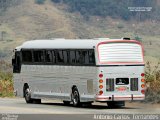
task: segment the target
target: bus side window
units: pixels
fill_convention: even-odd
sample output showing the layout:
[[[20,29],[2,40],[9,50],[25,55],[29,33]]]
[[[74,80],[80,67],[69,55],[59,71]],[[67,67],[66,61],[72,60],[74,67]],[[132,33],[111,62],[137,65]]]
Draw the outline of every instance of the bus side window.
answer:
[[[75,64],[76,62],[76,53],[75,55],[76,52],[72,50],[70,52],[70,64]]]
[[[68,52],[67,50],[63,50],[63,52],[64,64],[68,64],[69,63],[69,59]]]
[[[25,62],[32,62],[32,52],[29,50],[23,50],[22,53],[22,61]]]
[[[61,64],[63,64],[64,63],[63,54],[62,50],[58,50],[57,53],[57,62]]]
[[[82,51],[82,64],[89,64],[89,58],[88,51]]]
[[[79,50],[77,50],[76,53],[76,62],[77,64],[81,64],[82,62],[82,52]]]
[[[94,50],[89,50],[89,64],[95,64],[95,61]]]
[[[34,62],[44,62],[44,55],[43,50],[35,50],[37,51],[33,51],[34,58]]]
[[[45,56],[45,62],[49,62],[49,63],[53,61],[52,51],[51,50],[47,50]]]
[[[53,59],[53,64],[57,63],[56,62],[56,53],[57,52],[53,51],[52,52],[53,57],[52,55]]]

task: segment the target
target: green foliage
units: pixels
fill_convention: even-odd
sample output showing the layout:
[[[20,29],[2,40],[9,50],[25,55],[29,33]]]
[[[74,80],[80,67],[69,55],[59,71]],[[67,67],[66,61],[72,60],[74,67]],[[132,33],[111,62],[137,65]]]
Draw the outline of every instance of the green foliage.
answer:
[[[133,18],[136,19],[143,21],[143,20],[151,18],[160,19],[159,10],[160,12],[160,7],[156,4],[157,2],[157,0],[152,1],[150,0],[51,0],[52,2],[59,3],[64,3],[68,5],[69,7],[70,12],[79,12],[83,15],[88,16],[99,16],[104,17],[109,16],[113,18],[121,18],[125,20],[128,20]],[[127,8],[130,7],[148,7],[157,8],[152,10],[152,15],[151,12],[132,12]],[[142,15],[139,15],[140,14]]]
[[[13,79],[12,81],[13,75],[11,71],[11,66],[11,65],[7,63],[4,61],[0,60],[0,96],[3,97],[12,97],[14,95],[13,92]],[[10,70],[8,70],[9,68]]]
[[[35,3],[40,4],[44,4],[45,0],[35,0]]]
[[[142,38],[137,35],[136,35],[134,39],[140,42],[142,42]]]
[[[150,64],[152,63],[148,62],[147,61],[145,73],[146,85],[148,85],[147,89],[146,90],[146,97],[145,102],[160,103],[160,86],[159,88],[160,84],[160,69],[159,71],[160,62],[155,66],[152,68]]]

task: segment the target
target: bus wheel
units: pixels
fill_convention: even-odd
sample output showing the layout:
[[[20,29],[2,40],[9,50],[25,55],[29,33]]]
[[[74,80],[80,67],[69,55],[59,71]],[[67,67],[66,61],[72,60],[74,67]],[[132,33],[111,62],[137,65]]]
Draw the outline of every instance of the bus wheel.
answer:
[[[33,103],[33,99],[31,97],[31,93],[29,88],[26,88],[24,92],[24,95],[26,103]]]
[[[73,106],[77,107],[80,106],[80,102],[79,93],[76,87],[74,89],[73,87],[72,94],[72,98]]]
[[[119,108],[125,106],[125,101],[108,101],[107,103],[109,108]]]

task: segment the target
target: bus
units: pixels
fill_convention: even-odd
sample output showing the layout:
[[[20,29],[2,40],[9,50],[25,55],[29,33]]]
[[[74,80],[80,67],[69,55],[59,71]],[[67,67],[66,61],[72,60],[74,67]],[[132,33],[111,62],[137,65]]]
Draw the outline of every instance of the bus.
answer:
[[[26,103],[41,103],[41,99],[58,99],[62,100],[66,104],[71,104],[74,106],[79,106],[85,103],[99,102],[103,102],[107,103],[109,107],[118,107],[125,106],[125,101],[144,100],[145,98],[145,92],[144,55],[144,50],[142,45],[139,41],[122,38],[120,39],[99,38],[89,39],[57,39],[51,40],[33,40],[25,42],[19,46],[14,49],[14,55],[12,59],[14,82],[14,89],[15,95],[20,96],[25,98]]]

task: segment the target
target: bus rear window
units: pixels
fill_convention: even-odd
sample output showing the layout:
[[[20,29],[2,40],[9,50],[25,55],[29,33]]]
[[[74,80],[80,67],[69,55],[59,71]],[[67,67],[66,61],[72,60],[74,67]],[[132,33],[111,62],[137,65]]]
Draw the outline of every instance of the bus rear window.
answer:
[[[133,43],[108,43],[106,44],[101,44],[98,46],[99,58],[100,63],[126,63],[124,62],[128,63],[132,63],[132,62],[136,63],[143,62],[143,53],[141,45]]]

